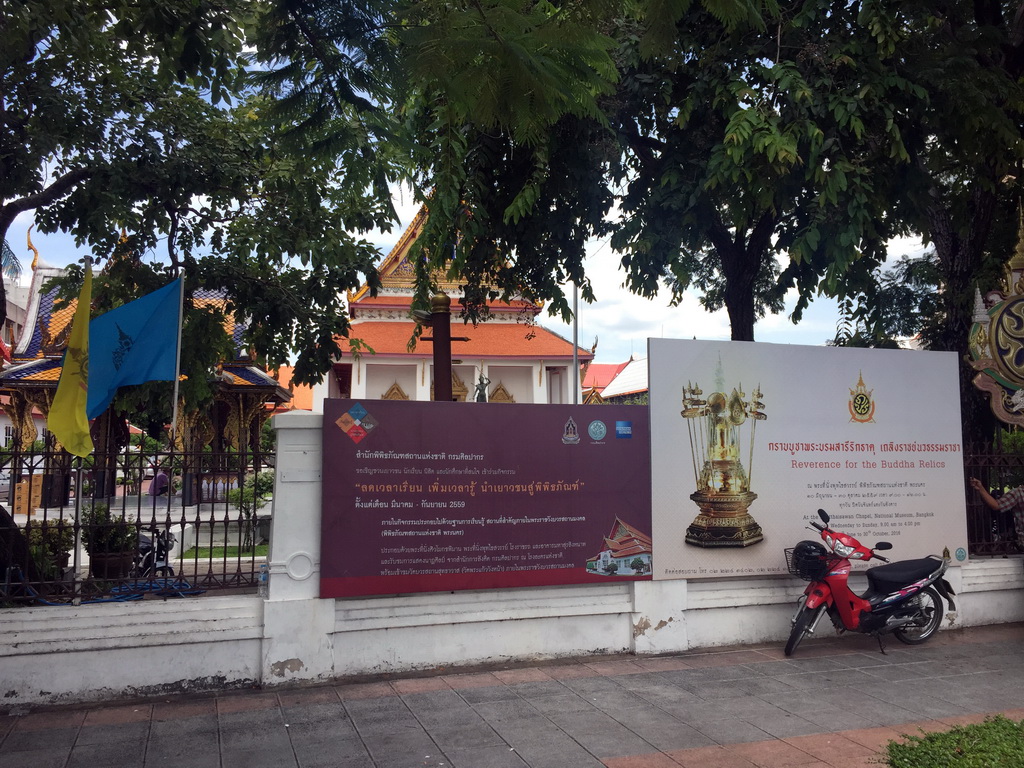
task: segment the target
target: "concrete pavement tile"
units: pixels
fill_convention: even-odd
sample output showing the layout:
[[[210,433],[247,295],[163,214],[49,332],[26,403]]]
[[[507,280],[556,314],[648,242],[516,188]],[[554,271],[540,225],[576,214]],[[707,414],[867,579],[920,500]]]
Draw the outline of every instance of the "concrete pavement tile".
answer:
[[[735,698],[743,698],[751,695],[749,680],[738,679],[736,680],[727,680],[710,683],[705,682],[684,687],[684,690],[688,690],[700,698],[707,701],[720,700]],[[728,707],[727,703],[721,705]]]
[[[145,750],[143,746],[136,742],[114,742],[102,744],[93,744],[75,747],[71,752],[67,762],[67,768],[98,768],[102,766],[116,766],[116,768],[143,768]]]
[[[373,768],[373,762],[359,737],[336,737],[315,741],[293,740],[292,747],[296,761],[301,768]]]
[[[726,749],[749,761],[760,768],[783,768],[798,765],[802,766],[819,762],[819,759],[792,745],[780,740],[730,745]]]
[[[310,706],[320,704],[335,704],[341,702],[337,689],[333,687],[316,687],[282,691],[278,695],[279,706],[283,708]]]
[[[507,687],[519,696],[525,699],[530,700],[534,698],[565,694],[571,692],[561,682],[553,680],[512,684]]]
[[[706,746],[714,746],[716,742],[698,730],[684,724],[678,723],[670,728],[658,726],[637,726],[629,728],[632,732],[661,751],[666,752],[673,750],[694,748]]]
[[[255,693],[247,692],[243,695],[235,694],[216,698],[218,711],[221,715],[252,711],[257,711],[279,707],[277,695],[272,693]]]
[[[227,750],[265,748],[269,750],[291,744],[287,728],[282,724],[268,724],[262,728],[246,728],[228,729],[220,728],[220,743],[222,748]]]
[[[215,720],[217,713],[217,702],[213,697],[207,699],[189,700],[185,699],[154,703],[152,717],[153,722],[177,720],[184,720],[197,717],[211,718]]]
[[[790,662],[793,664],[795,673],[825,672],[841,670],[847,668],[833,657],[802,657],[797,655],[790,658]]]
[[[776,713],[769,713],[763,716],[747,717],[742,719],[765,732],[776,739],[822,732],[822,727],[801,717],[780,711]]]
[[[822,689],[818,691],[808,690],[800,690],[788,695],[771,695],[760,697],[769,703],[792,714],[800,715],[806,712],[814,711],[830,707],[836,703],[836,694]],[[871,699],[871,704],[878,704],[878,699]]]
[[[864,717],[870,720],[877,726],[895,726],[921,719],[919,715],[901,706],[887,702],[876,700],[870,703],[855,702],[844,706],[850,713]]]
[[[518,699],[476,703],[473,708],[485,722],[492,724],[499,723],[517,723],[532,724],[548,722],[547,718],[528,702]]]
[[[219,724],[215,716],[195,716],[190,718],[163,720],[155,720],[150,723],[149,736],[151,742],[156,739],[178,740],[209,736],[217,737],[219,729]]]
[[[565,665],[549,667],[545,668],[547,673],[552,679],[561,680],[592,677],[597,676],[597,672],[582,664],[577,665]]]
[[[502,685],[495,687],[486,687],[462,689],[457,691],[461,698],[468,703],[474,705],[485,702],[521,700],[519,696],[512,690],[506,686]]]
[[[714,719],[686,721],[688,725],[696,729],[718,744],[724,745],[738,743],[761,741],[771,737],[766,731],[740,718],[712,718]]]
[[[789,674],[796,674],[798,671],[796,664],[788,660],[768,660],[756,663],[752,663],[741,665],[755,675],[760,675],[777,676]]]
[[[222,768],[298,768],[298,762],[290,746],[281,746],[273,748],[221,749],[221,762]]]
[[[503,738],[492,728],[481,721],[480,724],[432,728],[429,732],[430,737],[441,749],[447,753],[452,750],[501,746],[508,746]]]
[[[684,659],[677,657],[656,657],[652,658],[638,658],[637,664],[647,670],[653,672],[663,672],[691,668],[691,667]]]
[[[75,746],[113,742],[129,742],[144,743],[150,732],[150,722],[134,722],[117,725],[102,725],[91,727],[83,727],[80,731]]]
[[[607,758],[649,753],[657,751],[653,745],[619,725],[602,731],[594,732],[590,731],[572,734],[574,739],[586,750],[599,759],[603,760]]]
[[[875,751],[839,734],[818,734],[784,739],[783,741],[811,755],[819,760],[829,764],[842,764],[843,760],[861,757],[866,757],[874,755]]]
[[[117,706],[105,707],[97,709],[92,709],[87,712],[83,725],[85,727],[108,725],[116,725],[134,723],[147,722],[151,719],[153,709],[152,704],[137,704],[139,705]]]
[[[188,766],[188,768],[220,768],[221,762],[219,744],[215,737],[211,742],[204,739],[192,739],[185,741],[178,740],[173,742],[150,740],[146,747],[145,754],[145,768],[166,768],[166,766]]]
[[[762,652],[750,650],[722,651],[721,652],[679,656],[692,668],[700,668],[726,666],[734,666],[763,661],[766,657]]]
[[[572,693],[567,692],[557,695],[532,698],[528,701],[539,713],[548,714],[562,712],[585,711],[593,709],[593,704]]]
[[[527,768],[528,765],[517,752],[506,745],[501,745],[449,750],[445,750],[445,754],[449,759],[453,768]]]
[[[13,730],[20,732],[27,731],[71,729],[78,729],[84,721],[87,713],[85,710],[69,710],[67,711],[54,711],[33,713],[19,717]]]
[[[817,724],[822,730],[830,732],[865,729],[876,725],[875,721],[865,716],[839,709],[825,709],[804,713],[801,716],[813,723]]]
[[[886,727],[871,728],[842,731],[842,736],[863,746],[877,753],[884,753],[889,742],[900,740],[900,732],[894,728]]]
[[[444,676],[444,680],[448,683],[449,687],[455,690],[463,690],[467,689],[494,686],[500,686],[504,684],[490,672],[485,673],[473,673]]]
[[[358,733],[353,723],[348,719],[332,721],[331,720],[289,723],[287,733],[293,744],[301,742],[314,743],[342,739],[358,739]]]
[[[376,683],[353,684],[336,686],[335,689],[340,698],[345,701],[388,697],[397,695],[389,683],[383,682],[374,682]]]
[[[364,737],[363,742],[372,759],[378,765],[390,762],[403,762],[407,765],[420,765],[419,760],[438,760],[438,764],[445,761],[439,757],[442,753],[438,745],[434,742],[423,732],[418,733],[405,735],[398,733],[383,733],[370,737]]]
[[[271,724],[279,726],[284,722],[279,709],[272,709],[248,710],[221,714],[218,718],[219,727],[223,730],[234,730],[259,729]]]
[[[492,673],[498,680],[507,685],[516,683],[537,682],[544,681],[553,679],[542,668],[523,668],[516,669],[496,671]]]
[[[652,688],[661,687],[667,689],[682,690],[678,687],[666,682],[663,672],[654,672],[649,671],[640,673],[622,676],[616,678],[615,682],[623,688],[631,691],[638,692],[648,690]]]
[[[664,682],[689,689],[696,685],[707,685],[729,680],[746,679],[750,677],[750,670],[745,665],[723,666],[688,669],[664,673]]]
[[[375,768],[374,764],[369,756],[348,758],[340,758],[328,752],[323,753],[316,753],[296,755],[299,768]]]
[[[281,712],[282,720],[291,725],[302,723],[316,723],[346,721],[350,719],[345,706],[339,699],[334,702],[327,703],[282,707]]]
[[[76,742],[79,732],[78,728],[61,728],[44,731],[40,730],[28,731],[17,728],[9,733],[2,746],[2,753],[25,752],[40,749],[59,749],[70,750]]]
[[[612,758],[607,758],[602,761],[607,768],[680,768],[680,763],[676,761],[667,755],[659,752],[650,754],[629,756]]]
[[[447,680],[442,677],[424,678],[400,680],[391,681],[392,687],[399,695],[451,690]]]
[[[607,662],[596,661],[583,664],[597,675],[611,676],[641,674],[648,671],[642,666],[634,661],[617,661]]]
[[[679,764],[687,768],[753,768],[755,764],[740,755],[723,746],[710,746],[701,748],[671,751],[667,754]]]
[[[39,750],[11,752],[4,751],[0,753],[0,768],[65,768],[70,753],[70,749],[54,748],[48,748]]]
[[[611,679],[599,676],[599,677],[563,679],[562,683],[565,687],[592,701],[597,697],[604,696],[616,697],[624,694],[624,689]]]
[[[561,732],[549,733],[543,731],[539,733],[521,733],[515,738],[508,739],[508,743],[524,760],[532,768],[602,768],[602,763],[567,735]]]
[[[580,734],[619,729],[623,727],[616,720],[606,713],[594,709],[587,711],[578,711],[555,713],[549,715],[550,721],[567,733],[574,737]]]
[[[881,666],[887,664],[883,656],[876,651],[875,653],[853,653],[840,656],[834,657],[835,661],[842,666],[851,668],[862,669],[872,667]]]

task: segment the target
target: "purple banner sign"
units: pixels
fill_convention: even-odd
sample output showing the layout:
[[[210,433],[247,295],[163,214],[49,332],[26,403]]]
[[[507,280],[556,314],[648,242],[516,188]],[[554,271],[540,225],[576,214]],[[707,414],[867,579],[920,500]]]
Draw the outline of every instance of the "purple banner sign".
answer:
[[[649,424],[646,406],[573,406],[387,401],[329,400],[325,402],[321,566],[321,598],[649,579],[652,571]]]

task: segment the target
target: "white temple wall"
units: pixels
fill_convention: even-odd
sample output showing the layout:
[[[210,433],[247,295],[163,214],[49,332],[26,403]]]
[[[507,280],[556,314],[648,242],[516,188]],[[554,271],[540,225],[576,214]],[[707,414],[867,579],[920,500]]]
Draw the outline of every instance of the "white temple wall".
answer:
[[[333,600],[319,599],[322,415],[294,411],[274,418],[279,431],[268,600],[249,594],[80,606],[0,609],[0,684],[6,708],[237,687],[322,682],[340,677],[444,668],[449,673],[463,665],[512,662],[603,653],[667,654],[738,644],[785,642],[795,601],[805,583],[791,577],[623,582],[589,585],[450,592]],[[948,571],[958,601],[952,627],[1024,621],[1024,559],[973,560]],[[823,623],[818,632],[829,637],[831,630]]]

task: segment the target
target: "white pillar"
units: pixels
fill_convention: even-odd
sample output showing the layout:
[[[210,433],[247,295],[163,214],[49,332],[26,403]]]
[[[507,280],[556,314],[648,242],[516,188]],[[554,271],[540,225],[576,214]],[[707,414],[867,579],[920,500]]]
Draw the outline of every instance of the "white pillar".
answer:
[[[327,680],[333,676],[333,657],[330,640],[334,629],[334,600],[319,600],[322,478],[322,414],[294,411],[273,417],[273,425],[277,431],[277,452],[269,572],[269,596],[264,605],[263,679],[271,684],[295,680]]]

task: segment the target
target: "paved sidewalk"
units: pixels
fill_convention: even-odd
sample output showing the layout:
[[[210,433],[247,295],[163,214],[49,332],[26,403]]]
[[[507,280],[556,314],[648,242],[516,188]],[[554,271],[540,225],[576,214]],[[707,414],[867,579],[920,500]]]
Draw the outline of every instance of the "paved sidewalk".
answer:
[[[189,768],[426,768],[726,768],[878,765],[878,753],[891,738],[980,720],[993,712],[1024,719],[1024,625],[1017,624],[944,632],[924,646],[910,647],[891,641],[884,656],[871,638],[855,636],[804,642],[794,659],[784,659],[780,644],[711,650],[658,658],[592,657],[468,672],[456,672],[284,690],[235,692],[41,710],[0,717],[0,768],[128,768],[162,766]]]

